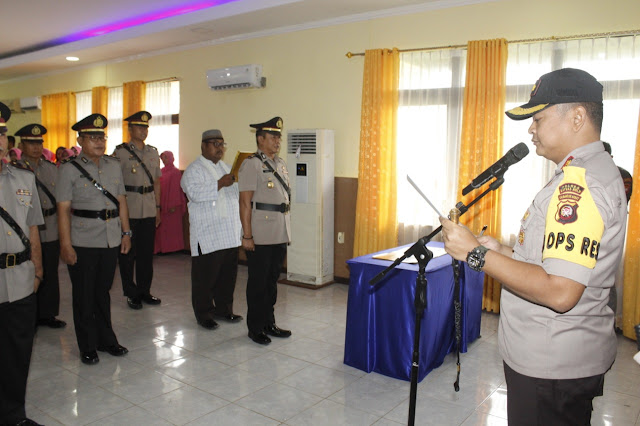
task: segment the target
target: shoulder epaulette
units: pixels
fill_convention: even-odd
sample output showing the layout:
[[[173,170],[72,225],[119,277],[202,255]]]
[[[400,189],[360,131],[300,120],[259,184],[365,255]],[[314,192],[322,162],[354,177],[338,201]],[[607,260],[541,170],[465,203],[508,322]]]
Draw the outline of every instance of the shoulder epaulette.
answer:
[[[120,161],[120,158],[112,154],[104,154],[103,157],[104,158],[112,159],[115,160]]]
[[[125,143],[120,143],[122,144],[117,145],[115,149],[119,149],[126,148],[125,145]]]
[[[17,161],[12,161],[8,164],[15,168],[33,173],[33,170],[28,167],[25,165]]]
[[[157,148],[156,147],[151,145],[146,145],[151,148],[152,148],[157,151]]]
[[[45,158],[42,159],[47,163],[51,164],[55,166],[55,163]]]
[[[78,157],[72,156],[74,157],[69,157],[61,161],[60,164],[65,164],[73,160]]]

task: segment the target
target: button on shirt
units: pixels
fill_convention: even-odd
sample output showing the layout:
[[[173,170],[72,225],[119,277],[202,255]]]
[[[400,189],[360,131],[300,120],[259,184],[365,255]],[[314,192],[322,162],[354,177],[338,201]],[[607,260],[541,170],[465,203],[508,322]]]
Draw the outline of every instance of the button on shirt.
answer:
[[[3,165],[0,174],[0,206],[4,207],[9,214],[20,227],[28,239],[30,232],[29,227],[44,224],[33,173],[15,168],[9,165]],[[10,268],[0,269],[0,303],[11,302],[22,299],[33,293],[34,289],[35,267],[30,260]],[[15,231],[5,220],[0,218],[0,253],[21,253],[25,248],[23,242]]]
[[[187,167],[181,179],[181,186],[188,198],[188,206],[190,226],[190,244],[192,256],[198,256],[198,244],[203,254],[240,246],[242,234],[239,212],[239,199],[238,184],[234,183],[230,186],[218,190],[217,181],[223,176],[230,173],[230,167],[221,160],[216,164],[200,155],[196,160]]]
[[[610,156],[604,150],[602,143],[598,141],[572,151],[564,161],[560,162],[553,178],[537,195],[522,219],[520,233],[514,248],[513,259],[542,266],[548,274],[569,278],[585,286],[584,293],[575,307],[565,313],[558,313],[546,307],[529,302],[506,289],[502,290],[499,332],[499,348],[504,361],[518,373],[532,377],[551,379],[582,378],[604,373],[614,361],[616,352],[616,339],[613,327],[613,313],[607,306],[610,288],[614,285],[615,275],[622,255],[626,218],[626,199],[619,173]]]
[[[156,148],[150,145],[145,144],[142,150],[137,149],[134,143],[124,143],[117,146],[113,155],[119,159],[125,186],[146,187],[153,185],[146,172],[136,157],[130,153],[127,147],[132,148],[135,153],[144,163],[155,183],[160,178],[161,174],[160,161],[158,152]],[[156,207],[155,192],[150,192],[142,194],[136,192],[127,192],[127,204],[129,211],[129,217],[133,219],[139,219],[152,217],[156,217]]]
[[[71,201],[71,209],[88,210],[96,211],[117,209],[116,205],[91,183],[71,162],[76,162],[87,171],[89,175],[99,183],[115,197],[125,194],[120,167],[117,160],[108,156],[101,157],[98,166],[81,152],[79,156],[61,165],[58,171],[58,183],[56,193],[57,202]],[[73,246],[99,248],[118,247],[121,243],[121,223],[119,217],[104,220],[97,218],[78,217],[71,214],[71,242]]]
[[[41,158],[37,163],[29,162],[23,158],[20,162],[33,170],[36,177],[48,190],[55,198],[56,186],[56,182],[58,170],[55,164]],[[44,225],[39,226],[39,234],[41,243],[50,242],[58,240],[57,214],[54,213],[44,218]],[[51,200],[50,198],[39,185],[37,185],[38,193],[42,209],[47,210],[52,208],[56,209],[56,200]]]

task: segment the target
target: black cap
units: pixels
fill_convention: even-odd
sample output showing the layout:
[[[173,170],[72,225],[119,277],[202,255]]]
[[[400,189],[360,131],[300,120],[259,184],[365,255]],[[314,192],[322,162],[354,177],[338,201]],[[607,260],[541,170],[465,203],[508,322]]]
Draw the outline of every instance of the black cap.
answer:
[[[43,135],[47,133],[47,129],[43,126],[39,124],[29,124],[23,127],[15,133],[15,137],[20,137],[23,142],[43,142]]]
[[[153,117],[150,113],[146,111],[139,111],[135,113],[124,119],[125,121],[129,122],[129,125],[135,125],[147,127],[149,126],[149,120]]]
[[[72,126],[72,130],[78,131],[81,134],[85,133],[94,134],[104,134],[104,128],[106,128],[108,124],[107,118],[101,114],[95,113],[86,117],[78,122]]]
[[[264,123],[250,124],[250,127],[254,128],[258,131],[263,131],[271,133],[277,135],[281,135],[283,126],[283,121],[281,117],[275,117]]]
[[[529,102],[516,108],[506,111],[506,115],[510,118],[516,120],[520,120],[528,118],[550,106],[557,104],[580,102],[602,102],[603,86],[590,74],[582,70],[570,68],[566,68],[554,71],[541,76],[532,89]]]
[[[9,107],[3,103],[1,101],[0,104],[0,134],[4,134],[7,130],[6,123],[9,119],[11,115],[11,111]]]

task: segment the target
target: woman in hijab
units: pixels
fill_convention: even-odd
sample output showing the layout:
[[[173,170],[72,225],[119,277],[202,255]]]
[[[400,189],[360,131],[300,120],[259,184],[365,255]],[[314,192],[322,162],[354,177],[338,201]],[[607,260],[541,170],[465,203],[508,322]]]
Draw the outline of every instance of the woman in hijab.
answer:
[[[10,163],[11,162],[16,161],[21,159],[21,155],[22,151],[20,149],[16,148],[11,148],[8,153]]]
[[[182,224],[183,216],[186,211],[186,198],[180,186],[180,182],[182,174],[174,165],[174,157],[171,151],[165,151],[161,153],[160,158],[164,165],[160,179],[161,189],[161,201],[160,208],[161,220],[160,224],[156,229],[155,248],[154,253],[168,253],[184,250],[183,228]]]

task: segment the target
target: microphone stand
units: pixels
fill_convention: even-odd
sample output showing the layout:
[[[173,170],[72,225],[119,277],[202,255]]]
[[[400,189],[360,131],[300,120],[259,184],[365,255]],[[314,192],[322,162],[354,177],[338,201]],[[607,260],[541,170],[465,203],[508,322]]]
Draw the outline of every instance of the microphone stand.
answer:
[[[426,268],[429,262],[433,257],[433,253],[426,247],[427,243],[442,230],[441,225],[428,235],[419,239],[388,267],[368,282],[372,287],[379,282],[393,269],[408,257],[413,256],[418,260],[418,274],[416,280],[416,287],[414,299],[415,314],[414,337],[412,356],[411,377],[408,422],[409,426],[415,426],[415,415],[420,356],[420,341],[421,321],[427,305],[426,289],[427,291]],[[456,205],[456,209],[460,210],[459,217],[468,211],[468,209],[490,192],[499,188],[504,182],[504,171],[497,175],[495,180],[490,184],[488,188],[474,199],[466,206],[460,200]]]

